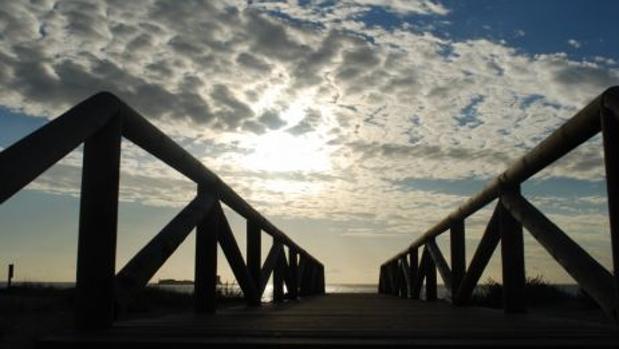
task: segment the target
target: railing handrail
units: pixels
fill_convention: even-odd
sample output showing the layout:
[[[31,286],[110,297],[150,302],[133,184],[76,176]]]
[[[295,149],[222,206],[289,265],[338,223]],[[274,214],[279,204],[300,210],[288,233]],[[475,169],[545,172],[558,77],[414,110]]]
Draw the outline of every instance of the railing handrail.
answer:
[[[218,197],[227,205],[246,219],[254,221],[268,234],[279,240],[284,244],[313,261],[322,265],[318,260],[298,245],[249,204],[217,175],[205,166],[197,159],[115,95],[108,92],[100,92],[87,99],[74,108],[3,150],[0,154],[0,178],[3,178],[3,184],[0,188],[0,204],[8,199],[40,174],[74,149],[115,115],[123,115],[123,135],[132,142],[197,183],[206,186],[210,192]],[[49,151],[53,149],[47,146],[62,140],[66,140],[64,149],[55,152],[53,159],[48,161],[36,171],[23,170],[23,167],[33,167],[32,158],[22,155],[30,155],[42,149]],[[90,114],[78,113],[80,117],[69,120],[63,118],[76,108],[82,107],[86,104],[99,108],[100,114]],[[26,172],[31,172],[30,176],[20,179]]]
[[[611,318],[619,324],[619,155],[619,85],[606,90],[536,146],[510,165],[506,170],[489,182],[486,187],[424,233],[404,250],[380,265],[379,292],[395,294],[419,300],[422,284],[425,280],[427,300],[436,300],[436,272],[437,268],[450,292],[452,301],[456,305],[466,305],[500,241],[503,285],[503,307],[506,312],[523,312],[526,307],[523,227],[527,230],[602,309]],[[610,229],[610,238],[613,269],[611,273],[524,197],[520,193],[522,183],[595,135],[602,132]],[[465,219],[496,199],[499,199],[467,269],[465,254]],[[450,232],[451,266],[446,260],[436,242],[435,238],[446,231]],[[419,247],[423,247],[423,254],[419,262]]]
[[[609,109],[614,101],[608,99],[607,96],[613,96],[619,100],[619,86],[613,86],[597,97],[570,119],[527,153],[515,161],[503,172],[494,178],[479,192],[470,198],[440,221],[425,232],[405,249],[381,265],[385,265],[402,257],[410,251],[423,245],[428,241],[447,231],[454,221],[463,220],[488,204],[498,198],[501,188],[520,184],[586,141],[597,134],[600,130],[600,120],[599,115],[602,104]]]
[[[116,96],[107,92],[100,92],[83,101],[52,121],[0,152],[0,205],[84,142],[78,245],[76,288],[76,310],[78,329],[108,328],[127,303],[153,276],[195,227],[196,233],[195,278],[194,291],[196,312],[214,312],[216,307],[217,246],[220,246],[249,304],[259,305],[267,282],[273,274],[273,300],[278,303],[284,299],[284,282],[288,291],[287,298],[296,299],[298,295],[304,296],[324,293],[324,265],[299,246],[248,203],[220,178],[184,149]],[[183,209],[117,273],[115,269],[121,145],[122,136],[197,183],[196,197]],[[222,208],[220,200],[247,220],[247,256],[244,260]],[[272,246],[263,264],[261,256],[261,232],[273,236]],[[288,261],[285,253],[284,246],[288,248]]]

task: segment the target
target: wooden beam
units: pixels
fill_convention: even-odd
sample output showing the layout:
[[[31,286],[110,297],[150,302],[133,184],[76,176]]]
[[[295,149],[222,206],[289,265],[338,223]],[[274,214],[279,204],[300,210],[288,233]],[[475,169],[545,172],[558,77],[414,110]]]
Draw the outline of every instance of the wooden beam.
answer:
[[[204,212],[207,212],[204,218],[198,222],[196,229],[195,251],[194,290],[194,311],[197,313],[215,313],[217,305],[217,247],[219,230],[221,225],[219,211],[212,208],[213,203],[209,209],[203,208]],[[198,197],[211,197],[208,193],[208,188],[198,185]]]
[[[83,153],[83,165],[80,208],[76,283],[76,322],[78,329],[83,330],[107,328],[111,326],[115,315],[114,309],[115,297],[115,267],[120,156],[121,152],[121,136],[122,120],[117,117],[109,120],[107,124],[85,142]]]
[[[451,271],[445,259],[437,245],[434,239],[430,239],[425,245],[432,259],[442,278],[446,288],[450,291],[452,288],[452,280]]]
[[[411,288],[411,298],[417,300],[419,299],[425,276],[427,267],[427,257],[424,256],[428,252],[424,249],[422,253],[419,265],[418,271],[413,281]]]
[[[246,248],[247,268],[255,283],[256,288],[258,291],[255,295],[255,299],[250,299],[250,305],[257,306],[261,304],[262,284],[261,266],[262,262],[261,257],[261,230],[259,225],[253,220],[247,220],[247,231]]]
[[[257,291],[256,284],[253,279],[247,268],[235,239],[228,222],[219,203],[217,203],[214,209],[218,210],[220,215],[220,228],[218,232],[218,240],[221,248],[239,285],[243,292],[247,302],[251,304],[256,298]]]
[[[503,203],[517,221],[521,222],[530,233],[577,282],[588,294],[592,296],[604,311],[613,317],[617,308],[612,275],[583,249],[542,213],[518,193],[507,193],[502,196]]]
[[[499,221],[498,217],[499,209],[497,204],[494,210],[489,222],[485,229],[481,239],[468,268],[462,280],[454,299],[455,304],[464,304],[468,303],[472,294],[492,255],[496,249],[500,240]]]
[[[452,223],[450,230],[450,242],[451,264],[451,286],[450,290],[453,302],[456,303],[455,296],[466,271],[465,268],[466,261],[465,250],[465,224],[464,220],[457,220]]]
[[[71,109],[0,152],[0,177],[2,181],[0,188],[0,204],[9,198],[24,187],[86,140],[106,126],[118,113],[118,99],[109,93],[99,93],[81,102]],[[120,122],[120,120],[115,120],[113,124]]]
[[[207,193],[202,193],[195,198],[181,211],[152,239],[116,274],[117,301],[120,307],[124,308],[134,295],[146,286],[148,282],[196,226],[207,215],[216,200]],[[203,260],[198,258],[209,257],[200,255],[203,249],[204,238],[208,239],[208,236],[202,236],[202,232],[207,235],[216,233],[211,225],[206,231],[202,230],[198,233],[200,241],[196,244],[196,272],[203,266]],[[195,274],[202,277],[201,272]]]
[[[614,295],[615,299],[619,299],[619,109],[619,95],[613,95],[612,98],[613,105],[609,106],[616,108],[614,112],[610,109],[603,107],[601,113],[601,118],[606,176],[607,197],[610,226],[610,235],[613,271]],[[619,314],[616,314],[615,321],[619,321]]]
[[[267,284],[271,274],[276,268],[277,264],[280,259],[281,247],[281,243],[274,242],[267,256],[261,269],[260,282],[258,290],[259,294],[262,295]]]
[[[499,208],[499,223],[501,239],[502,272],[503,284],[503,295],[504,311],[507,313],[520,313],[526,311],[524,248],[522,224],[514,218],[505,206],[505,195],[520,193],[520,187],[513,187],[511,188],[506,188],[502,191]]]
[[[407,256],[402,257],[400,260],[401,272],[403,276],[403,285],[401,295],[402,298],[408,298],[410,293],[411,285],[410,267],[407,260]]]
[[[288,298],[293,300],[298,298],[299,278],[298,256],[297,252],[293,249],[289,247],[289,253],[288,258],[289,256],[288,267],[289,276],[288,291]]]
[[[273,245],[272,249],[275,248],[278,250],[276,262],[275,266],[273,270],[273,302],[276,303],[282,302],[284,299],[284,290],[283,288],[287,265],[286,266],[285,256],[282,244],[274,238],[273,241]],[[267,256],[267,260],[269,259]]]
[[[419,272],[418,249],[414,249],[410,250],[408,255],[409,260],[409,264],[410,272],[409,270],[410,280],[410,296],[412,299],[413,295],[413,290],[415,286],[415,283],[419,273]]]
[[[424,248],[424,252],[426,260],[425,275],[426,297],[426,301],[437,301],[437,280],[436,267],[433,258],[432,259],[426,244],[426,248]],[[425,253],[426,250],[429,253]]]

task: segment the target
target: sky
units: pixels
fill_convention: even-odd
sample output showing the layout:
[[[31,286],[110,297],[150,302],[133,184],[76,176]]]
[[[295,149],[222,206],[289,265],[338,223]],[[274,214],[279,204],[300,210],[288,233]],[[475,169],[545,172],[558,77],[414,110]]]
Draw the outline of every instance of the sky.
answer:
[[[68,1],[2,1],[0,8],[0,150],[7,147],[94,93],[105,90],[115,93],[205,164],[290,237],[325,264],[327,283],[377,283],[380,264],[401,250],[472,195],[608,87],[619,83],[618,1],[458,1],[400,0],[288,1]],[[74,281],[75,275],[81,156],[81,146],[0,207],[0,268],[16,263],[16,281]],[[597,136],[523,185],[524,194],[608,269],[611,261],[601,138]],[[121,267],[194,197],[196,185],[125,139],[122,155],[117,268]],[[573,281],[525,231],[526,274],[562,284]],[[153,278],[193,279],[194,237],[193,233]],[[466,220],[467,260],[472,256],[494,203]],[[225,210],[243,251],[245,222],[229,209]],[[501,280],[498,250],[481,280]],[[224,280],[234,280],[220,251],[219,270]],[[448,236],[437,239],[446,257],[449,253]],[[270,237],[263,236],[263,251],[270,245]]]

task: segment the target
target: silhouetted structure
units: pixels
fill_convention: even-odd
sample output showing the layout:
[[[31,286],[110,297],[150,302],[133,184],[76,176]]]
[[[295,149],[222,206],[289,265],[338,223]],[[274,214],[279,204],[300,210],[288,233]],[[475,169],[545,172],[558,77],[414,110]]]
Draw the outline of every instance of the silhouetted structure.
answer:
[[[494,344],[547,345],[617,345],[617,327],[563,319],[541,318],[528,314],[507,316],[489,309],[454,307],[438,302],[417,302],[380,295],[334,295],[327,297],[307,297],[325,293],[324,266],[265,219],[214,174],[138,114],[113,95],[101,93],[81,103],[54,121],[0,153],[0,204],[85,140],[78,254],[77,291],[77,315],[81,330],[111,328],[115,305],[120,307],[143,286],[196,226],[195,310],[200,313],[215,311],[216,260],[217,244],[221,247],[249,304],[258,305],[268,279],[273,272],[274,301],[281,302],[285,296],[283,288],[285,283],[288,298],[304,297],[307,302],[289,302],[259,309],[249,306],[226,309],[213,316],[182,316],[132,321],[105,331],[88,332],[48,339],[44,344],[52,348],[123,345],[132,346],[203,346],[208,344],[332,346],[351,345],[464,345],[473,346]],[[425,279],[426,300],[437,300],[437,268],[450,291],[455,305],[465,304],[499,242],[502,246],[503,280],[506,312],[522,312],[524,308],[524,260],[522,228],[526,228],[602,307],[612,318],[616,319],[619,264],[619,155],[619,86],[606,91],[545,140],[494,180],[489,186],[427,232],[405,250],[380,266],[379,293],[418,299]],[[604,138],[614,275],[607,271],[524,198],[519,193],[519,184],[602,130]],[[120,145],[121,134],[198,183],[197,196],[115,276],[114,272]],[[498,203],[469,267],[465,266],[465,219],[498,197]],[[220,200],[247,219],[247,265],[243,259],[222,209]],[[449,230],[451,238],[451,269],[435,242],[436,236]],[[263,264],[260,254],[261,231],[273,236],[273,244]]]
[[[489,183],[487,187],[430,229],[403,251],[383,264],[380,269],[379,292],[418,299],[425,278],[427,300],[436,300],[436,269],[440,273],[445,285],[450,289],[453,303],[457,305],[466,304],[497,245],[501,242],[501,254],[505,313],[525,312],[525,277],[523,231],[523,226],[603,309],[614,321],[618,321],[619,259],[619,87],[612,87],[599,96],[552,134]],[[610,235],[614,274],[610,273],[548,218],[521,195],[519,185],[599,132],[603,134],[610,227]],[[499,200],[468,268],[465,268],[465,219],[495,199]],[[435,238],[446,231],[450,231],[451,269],[435,242]],[[418,255],[423,246],[423,250],[420,261]]]
[[[258,306],[271,273],[275,273],[276,300],[280,301],[284,282],[290,298],[296,298],[297,289],[303,296],[324,293],[324,266],[271,223],[205,166],[113,94],[103,92],[89,98],[0,153],[0,204],[6,200],[79,145],[84,142],[76,286],[76,324],[81,329],[103,329],[111,326],[117,312],[122,310],[130,298],[143,288],[161,266],[183,241],[192,229],[196,227],[195,280],[195,309],[198,313],[215,311],[217,275],[217,244],[221,247],[240,287],[249,304]],[[115,263],[121,137],[123,136],[197,183],[197,196],[116,274]],[[247,265],[244,260],[222,209],[220,200],[247,220]],[[273,244],[263,264],[261,260],[260,235],[263,231],[273,237]],[[285,249],[287,249],[290,263],[286,260]]]

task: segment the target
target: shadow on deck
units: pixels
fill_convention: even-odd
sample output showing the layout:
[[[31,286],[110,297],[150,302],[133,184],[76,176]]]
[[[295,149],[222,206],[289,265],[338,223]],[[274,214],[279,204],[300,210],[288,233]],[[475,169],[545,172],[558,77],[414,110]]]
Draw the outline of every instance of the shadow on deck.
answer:
[[[598,323],[530,314],[505,314],[500,310],[472,307],[457,307],[444,302],[422,302],[375,294],[332,294],[307,298],[303,301],[257,307],[240,306],[223,310],[214,315],[179,314],[155,318],[117,322],[111,330],[80,334],[68,334],[49,339],[39,344],[41,348],[114,347],[206,347],[230,345],[241,346],[323,346],[327,347],[344,346],[383,346],[390,345],[441,346],[478,346],[482,345],[539,346],[619,346],[619,333],[615,326]]]

